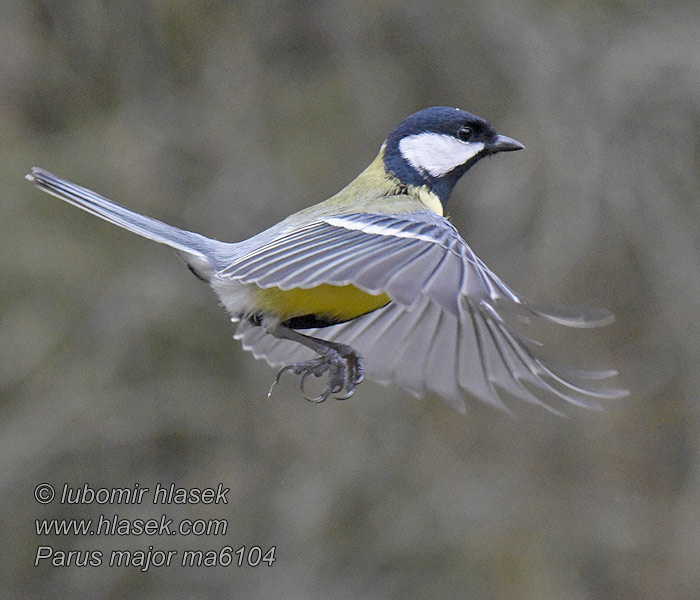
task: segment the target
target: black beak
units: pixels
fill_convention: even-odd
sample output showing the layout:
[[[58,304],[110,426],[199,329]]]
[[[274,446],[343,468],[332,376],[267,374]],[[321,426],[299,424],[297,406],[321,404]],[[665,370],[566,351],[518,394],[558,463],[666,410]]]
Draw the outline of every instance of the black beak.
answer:
[[[512,138],[502,135],[497,135],[494,140],[486,145],[487,150],[491,153],[494,153],[506,151],[513,151],[525,149],[525,146],[516,140]]]

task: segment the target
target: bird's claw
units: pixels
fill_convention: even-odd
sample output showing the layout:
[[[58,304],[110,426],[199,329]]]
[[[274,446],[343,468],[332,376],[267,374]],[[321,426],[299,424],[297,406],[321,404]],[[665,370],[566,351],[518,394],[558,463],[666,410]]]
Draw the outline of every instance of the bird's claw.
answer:
[[[312,403],[322,403],[332,395],[339,400],[346,400],[353,396],[359,383],[363,381],[365,373],[361,356],[349,346],[339,344],[334,346],[329,345],[325,354],[316,358],[282,367],[278,372],[268,393],[268,399],[274,388],[279,382],[283,374],[287,371],[291,371],[296,375],[301,375],[300,389],[304,398]],[[318,396],[310,396],[306,390],[306,386],[309,376],[320,377],[329,372],[327,385]],[[337,396],[342,390],[347,390],[343,396]]]
[[[336,396],[336,400],[347,400],[353,396],[358,386],[364,379],[365,371],[362,358],[358,353],[348,346],[342,346],[338,349],[346,362],[348,378],[347,385],[343,387],[348,391],[344,396]]]

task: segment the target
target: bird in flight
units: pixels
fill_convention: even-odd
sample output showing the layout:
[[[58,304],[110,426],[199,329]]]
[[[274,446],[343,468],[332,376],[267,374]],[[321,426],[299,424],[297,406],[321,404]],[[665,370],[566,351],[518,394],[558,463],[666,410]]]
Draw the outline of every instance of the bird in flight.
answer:
[[[431,107],[412,114],[398,125],[381,146],[378,156],[351,183],[327,200],[296,213],[245,241],[225,243],[174,227],[125,208],[89,190],[35,167],[27,177],[40,189],[120,227],[175,249],[184,257],[192,273],[208,282],[237,325],[235,336],[254,356],[280,368],[275,383],[288,370],[300,377],[302,394],[308,399],[320,403],[330,397],[349,399],[364,378],[399,385],[417,397],[435,394],[463,413],[468,398],[476,398],[508,411],[502,396],[517,398],[556,410],[543,399],[557,397],[578,406],[595,407],[598,400],[625,396],[627,391],[589,383],[614,376],[616,371],[554,368],[538,354],[539,343],[521,334],[505,315],[512,312],[523,321],[541,320],[579,329],[609,324],[613,315],[602,309],[545,308],[520,297],[477,257],[444,214],[454,184],[482,157],[525,148],[520,142],[496,132],[486,121],[466,111],[448,107]],[[312,398],[307,392],[309,377],[325,377],[322,392]]]

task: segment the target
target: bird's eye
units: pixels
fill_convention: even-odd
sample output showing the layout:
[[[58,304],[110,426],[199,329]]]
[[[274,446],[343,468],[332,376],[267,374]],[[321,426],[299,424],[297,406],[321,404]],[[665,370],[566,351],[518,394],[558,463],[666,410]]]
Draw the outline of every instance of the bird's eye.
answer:
[[[470,140],[474,131],[468,126],[464,126],[459,129],[457,133],[457,137],[461,140],[466,142]]]

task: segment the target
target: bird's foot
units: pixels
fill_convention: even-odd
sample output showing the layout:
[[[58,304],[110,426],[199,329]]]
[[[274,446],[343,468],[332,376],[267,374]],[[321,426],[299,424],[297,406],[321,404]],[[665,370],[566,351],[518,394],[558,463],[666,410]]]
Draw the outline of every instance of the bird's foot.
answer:
[[[364,380],[365,370],[362,356],[351,347],[343,344],[334,344],[333,348],[337,351],[345,362],[347,379],[344,387],[346,394],[342,396],[335,396],[339,400],[346,400],[353,396],[358,385]]]
[[[267,396],[269,397],[285,372],[291,371],[296,375],[301,375],[300,386],[302,394],[306,400],[316,403],[324,402],[332,395],[345,391],[344,395],[335,397],[339,400],[349,399],[354,393],[358,385],[363,381],[365,372],[362,357],[352,348],[346,345],[327,342],[322,355],[313,359],[288,365],[279,370]],[[328,382],[319,396],[311,396],[307,393],[306,386],[309,376],[320,377],[328,372]]]

